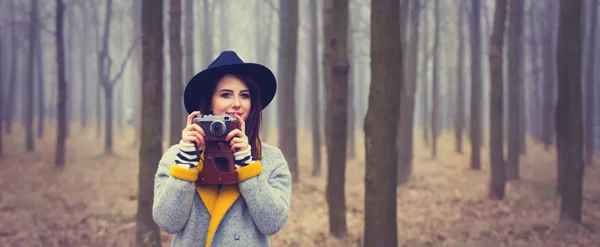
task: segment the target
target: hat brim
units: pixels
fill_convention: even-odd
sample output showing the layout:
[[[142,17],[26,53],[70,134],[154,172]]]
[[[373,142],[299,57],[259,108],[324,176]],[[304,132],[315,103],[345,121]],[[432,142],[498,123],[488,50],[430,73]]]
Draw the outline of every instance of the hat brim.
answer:
[[[267,107],[274,97],[277,87],[276,78],[270,69],[262,65],[254,63],[245,63],[241,64],[234,64],[215,67],[204,70],[195,75],[188,83],[184,91],[184,105],[189,115],[192,111],[197,111],[200,105],[202,92],[210,87],[211,83],[216,83],[219,78],[229,73],[245,75],[252,78],[256,83],[260,92],[261,110]]]

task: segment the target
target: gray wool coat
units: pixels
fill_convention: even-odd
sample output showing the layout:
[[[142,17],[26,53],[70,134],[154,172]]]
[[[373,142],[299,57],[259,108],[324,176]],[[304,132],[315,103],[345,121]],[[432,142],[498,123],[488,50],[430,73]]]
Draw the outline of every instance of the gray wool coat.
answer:
[[[291,203],[291,177],[287,163],[281,151],[277,148],[263,143],[260,149],[262,158],[258,161],[254,161],[248,165],[237,169],[239,183],[235,185],[225,185],[220,189],[215,186],[196,186],[194,182],[203,168],[201,161],[196,168],[187,168],[176,165],[175,161],[180,150],[179,144],[173,145],[168,149],[160,160],[155,178],[153,209],[153,218],[157,225],[164,231],[174,235],[171,246],[227,246],[231,247],[240,246],[269,246],[268,236],[273,235],[280,231],[288,219]]]

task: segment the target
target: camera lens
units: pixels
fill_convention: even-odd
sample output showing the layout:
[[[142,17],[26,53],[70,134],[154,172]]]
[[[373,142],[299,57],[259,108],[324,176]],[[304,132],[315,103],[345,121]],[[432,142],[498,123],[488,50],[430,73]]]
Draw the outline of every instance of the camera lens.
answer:
[[[225,129],[226,127],[224,122],[222,121],[215,121],[211,123],[210,128],[210,132],[215,136],[222,136],[224,133],[225,135]]]

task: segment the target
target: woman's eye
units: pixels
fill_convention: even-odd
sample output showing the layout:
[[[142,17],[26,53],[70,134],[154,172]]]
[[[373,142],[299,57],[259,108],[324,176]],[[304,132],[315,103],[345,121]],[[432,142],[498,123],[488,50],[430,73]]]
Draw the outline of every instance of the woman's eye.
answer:
[[[222,95],[220,96],[225,98],[230,96],[230,94],[228,93],[227,93],[220,94]]]
[[[242,94],[242,96],[241,94],[242,98],[250,98],[250,95],[248,94]]]

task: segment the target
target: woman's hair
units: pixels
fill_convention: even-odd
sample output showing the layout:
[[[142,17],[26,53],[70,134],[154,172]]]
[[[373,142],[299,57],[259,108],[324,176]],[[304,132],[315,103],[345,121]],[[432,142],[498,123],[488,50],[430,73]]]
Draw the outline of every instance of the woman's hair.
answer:
[[[214,114],[210,109],[213,95],[216,89],[216,86],[220,80],[222,78],[226,75],[231,75],[241,80],[248,88],[250,92],[251,106],[247,119],[245,121],[245,126],[246,134],[248,137],[249,144],[252,148],[251,153],[254,160],[258,160],[260,151],[259,149],[262,144],[259,135],[262,124],[262,107],[260,99],[260,91],[255,81],[251,78],[243,75],[232,73],[228,73],[215,78],[213,83],[211,83],[206,92],[201,92],[200,96],[202,100],[198,109],[203,114]]]

